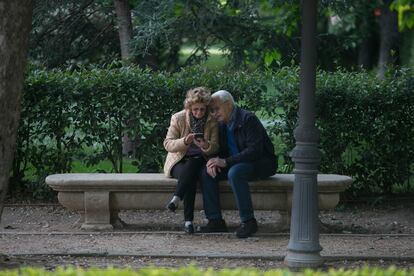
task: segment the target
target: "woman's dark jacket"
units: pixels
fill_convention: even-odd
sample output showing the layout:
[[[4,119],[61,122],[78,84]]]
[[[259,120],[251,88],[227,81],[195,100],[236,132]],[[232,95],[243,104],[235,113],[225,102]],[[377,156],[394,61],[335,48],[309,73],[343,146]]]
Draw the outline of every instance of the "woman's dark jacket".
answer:
[[[270,176],[276,173],[277,167],[277,159],[274,153],[274,147],[265,129],[260,121],[255,114],[251,112],[238,107],[234,107],[236,108],[234,128],[234,137],[240,153],[230,156],[227,142],[226,125],[222,123],[219,124],[219,130],[220,158],[225,158],[228,167],[241,162],[253,162],[256,168],[257,176],[261,178]]]

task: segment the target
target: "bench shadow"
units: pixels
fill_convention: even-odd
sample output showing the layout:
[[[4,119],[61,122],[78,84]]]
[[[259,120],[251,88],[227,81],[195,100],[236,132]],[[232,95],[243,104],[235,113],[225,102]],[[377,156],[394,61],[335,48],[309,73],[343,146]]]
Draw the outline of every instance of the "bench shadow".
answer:
[[[183,225],[163,223],[159,223],[155,224],[151,223],[130,223],[122,222],[122,228],[119,224],[115,226],[115,230],[120,231],[132,232],[147,231],[151,232],[152,231],[162,232],[175,231],[180,232],[178,231],[183,231]],[[288,229],[286,227],[282,227],[276,223],[268,223],[264,224],[259,224],[259,228],[258,233],[289,233]],[[235,232],[239,225],[232,223],[227,224],[229,232]],[[196,229],[204,224],[194,224]]]

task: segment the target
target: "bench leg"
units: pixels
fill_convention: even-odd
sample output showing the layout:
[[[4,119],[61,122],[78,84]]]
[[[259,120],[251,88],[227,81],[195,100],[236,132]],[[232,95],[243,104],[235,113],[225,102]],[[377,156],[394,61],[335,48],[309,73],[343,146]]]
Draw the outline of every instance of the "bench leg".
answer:
[[[126,224],[118,215],[119,211],[115,210],[112,210],[110,213],[110,223],[113,227],[114,228],[121,229],[127,226],[127,222]],[[85,222],[85,213],[86,212],[83,211],[79,212],[80,217],[73,225],[73,227],[82,227],[82,226]]]
[[[109,192],[85,192],[84,197],[85,202],[84,203],[85,209],[84,218],[84,222],[81,227],[81,229],[88,230],[102,230],[113,229],[113,226],[111,224],[111,215],[109,203]]]

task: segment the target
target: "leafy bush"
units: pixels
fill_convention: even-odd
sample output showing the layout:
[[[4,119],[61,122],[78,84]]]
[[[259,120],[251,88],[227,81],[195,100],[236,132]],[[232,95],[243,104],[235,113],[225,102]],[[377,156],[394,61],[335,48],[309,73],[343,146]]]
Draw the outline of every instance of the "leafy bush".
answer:
[[[160,172],[166,154],[162,144],[171,114],[181,110],[186,90],[198,86],[207,86],[213,91],[220,89],[231,91],[239,105],[255,111],[267,124],[280,157],[280,172],[290,173],[293,167],[288,153],[294,146],[293,130],[297,120],[299,81],[299,68],[283,68],[275,72],[213,71],[201,66],[187,68],[175,73],[155,72],[134,67],[120,67],[115,63],[105,68],[82,68],[76,71],[66,69],[50,71],[32,68],[26,78],[13,178],[15,183],[26,183],[37,196],[50,196],[50,191],[44,184],[44,179],[48,174],[71,172],[74,159],[90,167],[104,160],[111,161],[113,172],[122,172],[124,168],[122,153],[122,138],[124,134],[135,138],[135,153],[132,157],[138,172]],[[356,196],[372,193],[392,193],[397,185],[403,192],[412,189],[409,182],[413,174],[414,138],[414,75],[410,72],[402,70],[390,74],[381,82],[366,72],[353,73],[340,71],[333,73],[319,72],[317,78],[317,125],[321,132],[320,146],[322,151],[321,172],[351,175],[356,180],[349,192]],[[28,187],[21,186],[22,191]]]
[[[367,72],[344,72],[340,71],[332,73],[318,72],[317,79],[316,124],[320,131],[320,146],[322,154],[320,170],[324,173],[333,173],[353,176],[355,181],[350,192],[358,196],[375,193],[392,193],[395,188],[399,186],[405,191],[414,189],[409,184],[410,179],[413,175],[414,141],[414,74],[409,71],[401,70],[389,74],[384,81],[380,81]],[[299,84],[298,73],[289,69],[276,72],[274,85],[278,91],[276,105],[284,111],[280,114],[281,120],[275,132],[281,136],[288,149],[292,149],[294,145],[293,131],[297,121],[298,99]],[[285,158],[287,164],[291,163],[290,158]]]
[[[57,275],[55,276],[71,275],[84,276],[103,275],[143,276],[152,275],[150,276],[191,275],[197,275],[201,276],[206,275],[212,276],[216,275],[225,276],[244,276],[242,275],[257,276],[263,275],[270,276],[277,276],[281,275],[288,276],[293,275],[297,276],[306,275],[329,276],[345,276],[349,275],[358,276],[367,276],[371,275],[382,276],[390,276],[394,275],[405,276],[409,276],[414,274],[414,269],[399,269],[393,266],[384,269],[378,268],[372,268],[366,267],[358,269],[330,269],[327,271],[323,271],[307,269],[299,272],[292,272],[286,269],[276,269],[264,271],[252,268],[222,269],[217,271],[211,268],[203,269],[192,266],[179,268],[158,268],[150,267],[134,270],[130,268],[123,269],[111,268],[94,268],[86,269],[71,267],[64,268],[59,267],[54,271],[49,271],[39,268],[33,268],[29,267],[18,269],[0,271],[0,276],[16,276],[21,275],[42,276]]]
[[[162,145],[168,126],[171,114],[182,109],[186,91],[191,88],[203,85],[215,90],[224,88],[234,92],[234,96],[246,105],[258,108],[261,102],[254,100],[265,94],[261,73],[255,72],[240,72],[230,73],[210,71],[200,67],[189,68],[177,73],[153,72],[135,67],[119,67],[115,64],[107,68],[83,68],[77,71],[65,70],[44,70],[33,68],[26,77],[13,178],[15,183],[24,183],[25,175],[31,173],[29,183],[39,183],[30,186],[34,194],[40,196],[47,196],[49,191],[44,184],[45,177],[49,174],[71,172],[73,160],[80,160],[87,166],[92,166],[103,160],[109,160],[112,165],[112,172],[123,172],[122,139],[124,134],[135,138],[135,150],[134,163],[137,167],[137,172],[157,172],[161,170],[166,153]]]

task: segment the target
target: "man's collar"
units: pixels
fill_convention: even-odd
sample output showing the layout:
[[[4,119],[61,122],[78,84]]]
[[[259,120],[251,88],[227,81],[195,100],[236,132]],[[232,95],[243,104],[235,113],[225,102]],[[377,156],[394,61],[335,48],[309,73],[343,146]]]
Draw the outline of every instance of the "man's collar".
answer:
[[[237,106],[235,105],[233,105],[233,107],[229,120],[226,124],[229,129],[233,130],[234,128],[234,127],[236,120]]]

